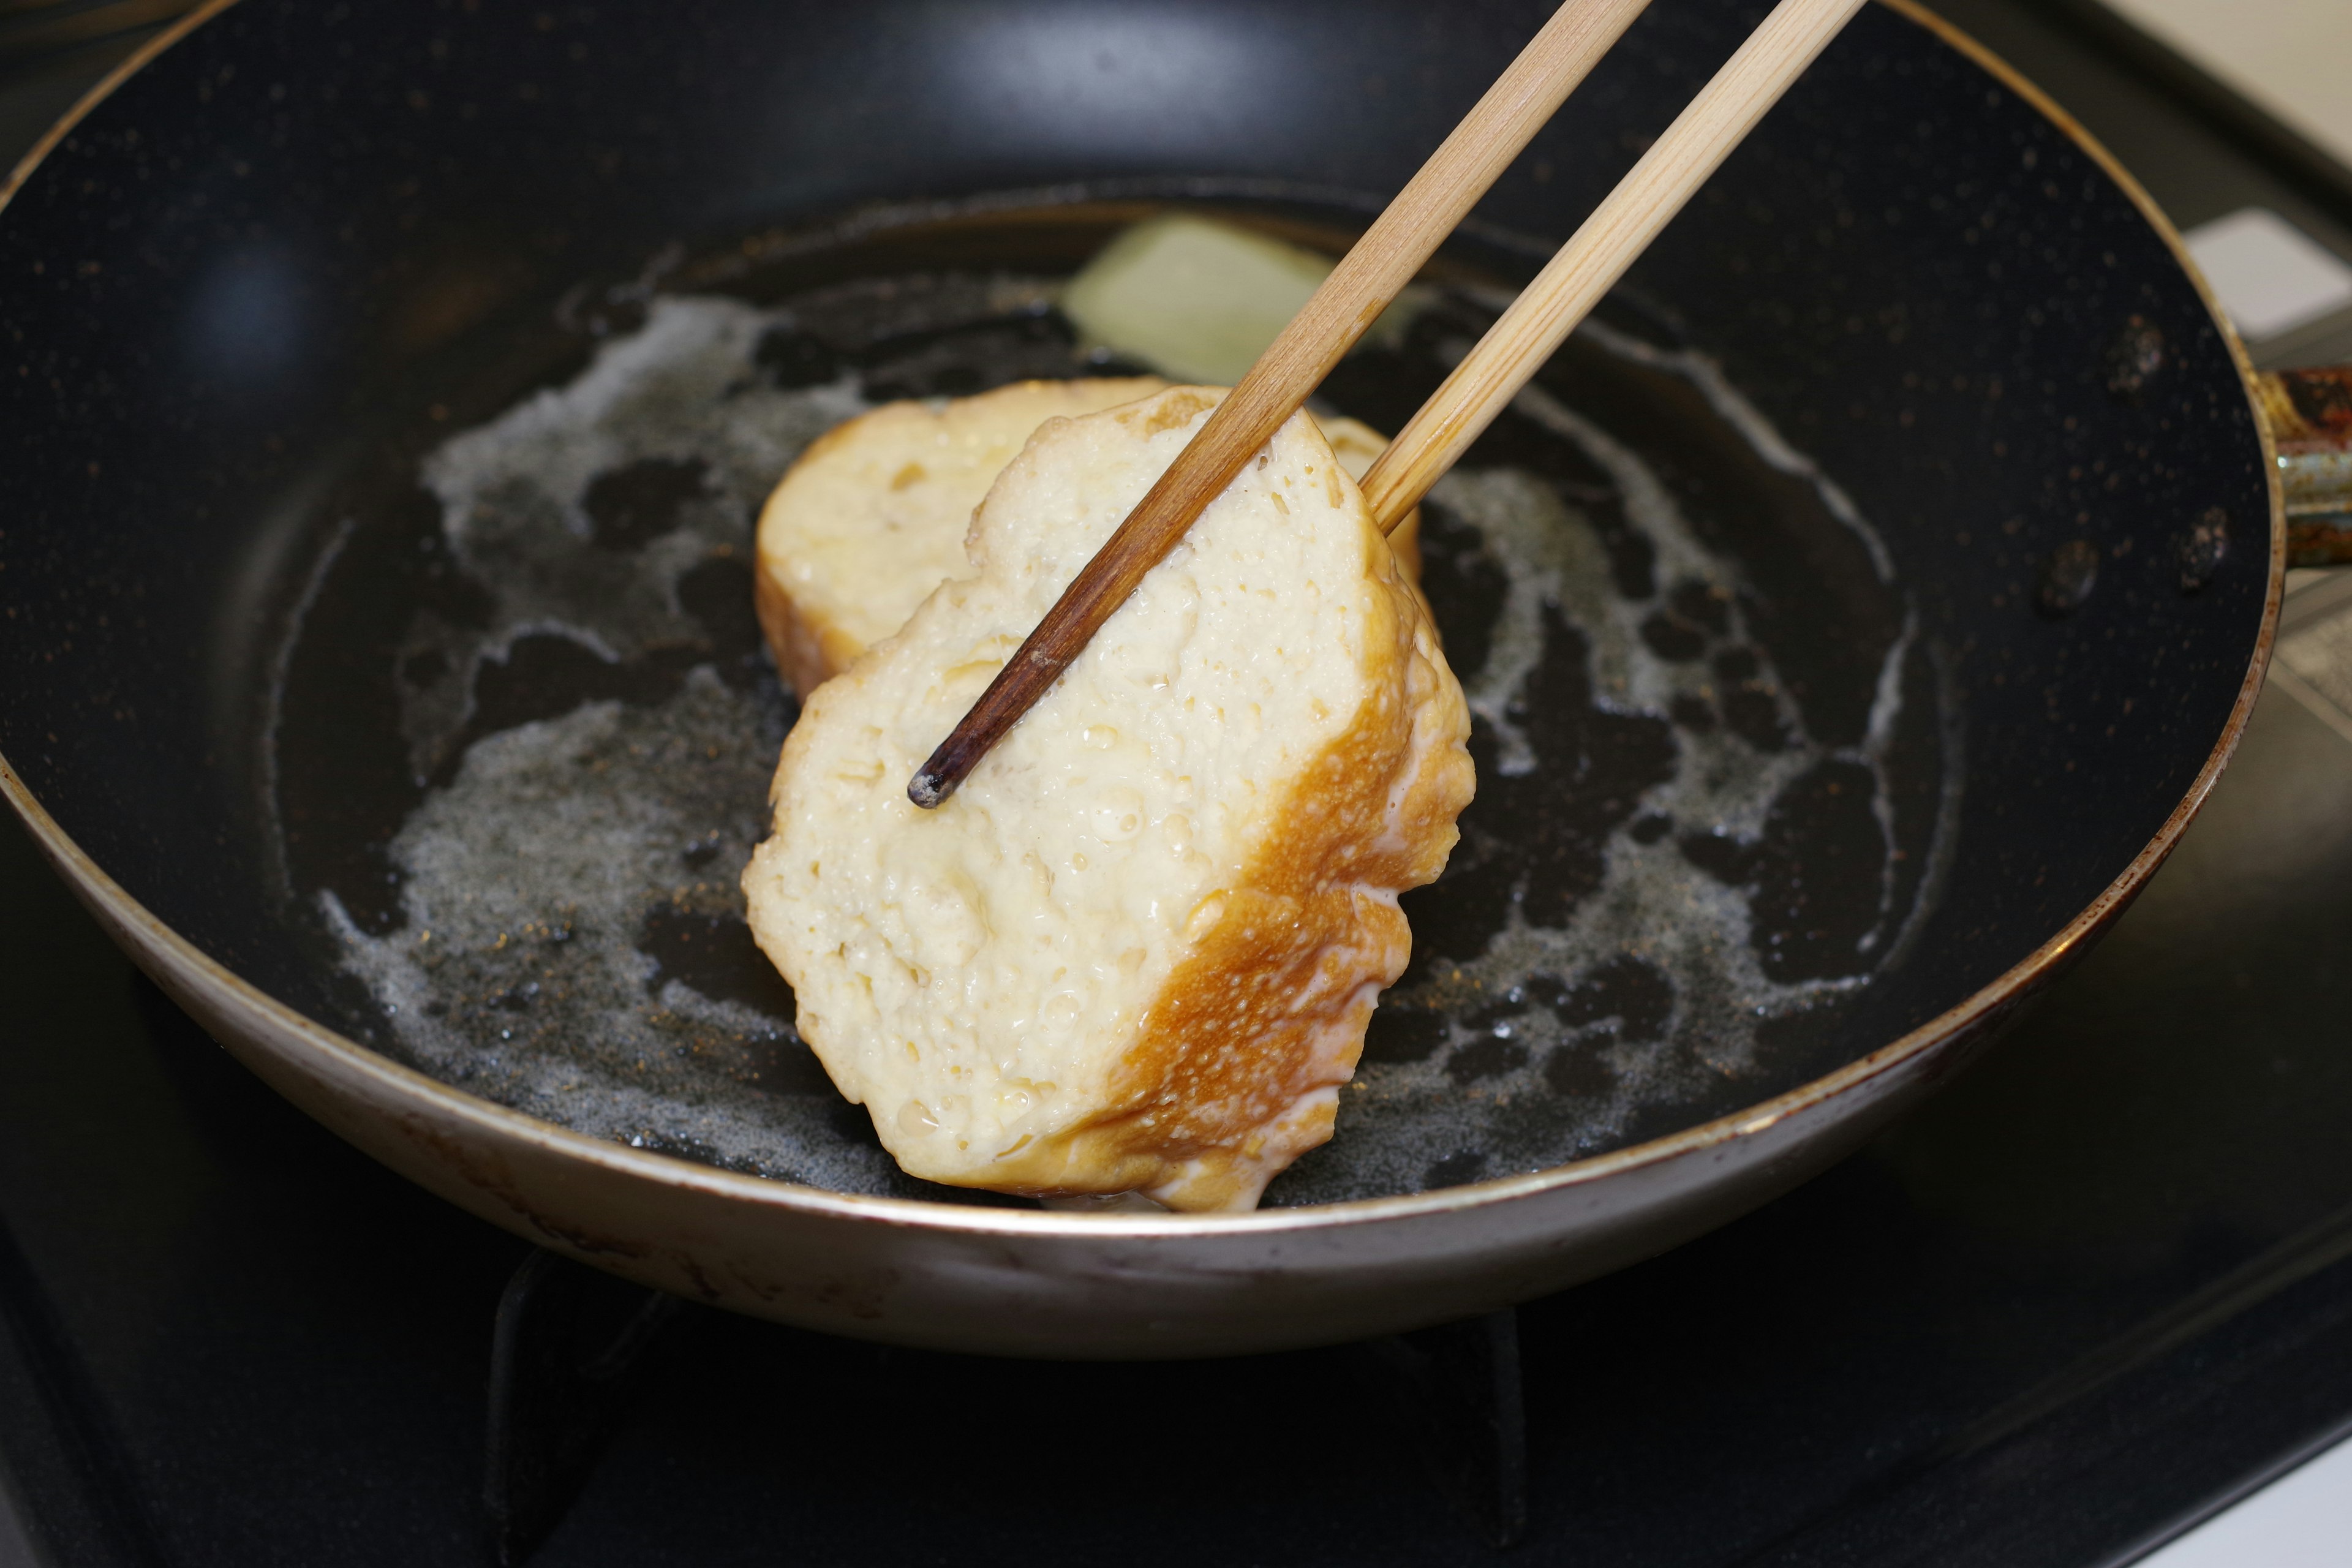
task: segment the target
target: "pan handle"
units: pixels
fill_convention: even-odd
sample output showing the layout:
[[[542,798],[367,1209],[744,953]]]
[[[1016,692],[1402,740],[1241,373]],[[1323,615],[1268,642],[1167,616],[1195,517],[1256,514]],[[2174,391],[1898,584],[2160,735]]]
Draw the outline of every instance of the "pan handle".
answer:
[[[2288,527],[2287,564],[2297,567],[2352,565],[2352,366],[2262,373],[2256,376],[2258,404],[2273,433],[2277,452]]]

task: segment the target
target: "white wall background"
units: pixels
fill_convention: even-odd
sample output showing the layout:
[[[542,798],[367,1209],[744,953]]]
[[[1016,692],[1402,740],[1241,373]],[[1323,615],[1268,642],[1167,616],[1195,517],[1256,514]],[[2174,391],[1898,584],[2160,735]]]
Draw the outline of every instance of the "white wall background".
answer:
[[[2194,60],[2347,163],[2352,165],[2352,0],[2105,0],[2109,6]]]

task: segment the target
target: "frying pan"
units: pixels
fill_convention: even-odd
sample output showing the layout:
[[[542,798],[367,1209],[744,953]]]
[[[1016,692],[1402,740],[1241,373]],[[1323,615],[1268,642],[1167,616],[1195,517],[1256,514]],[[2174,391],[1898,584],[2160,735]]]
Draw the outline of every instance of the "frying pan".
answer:
[[[1369,1048],[1362,1106],[1256,1215],[1183,1217],[1057,1212],[790,1170],[725,1143],[819,1106],[782,1042],[745,1030],[709,1098],[633,1134],[603,1089],[572,1097],[432,1057],[351,954],[418,941],[416,817],[476,778],[496,747],[644,710],[629,670],[777,708],[728,651],[737,612],[672,570],[643,646],[596,652],[583,708],[494,710],[522,683],[522,642],[470,656],[477,726],[412,757],[392,682],[446,679],[400,627],[482,626],[510,590],[417,488],[472,433],[556,408],[664,321],[749,321],[744,375],[711,398],[881,377],[859,314],[952,276],[1065,272],[1123,218],[1185,201],[1296,235],[1343,235],[1394,189],[1543,17],[1539,5],[687,4],[524,7],[244,2],[206,7],[85,104],[18,175],[0,220],[6,512],[0,523],[0,782],[54,865],[142,966],[255,1072],[346,1139],[455,1203],[538,1243],[649,1284],[782,1321],[921,1345],[1061,1357],[1220,1354],[1390,1332],[1550,1291],[1659,1251],[1764,1201],[1841,1156],[1961,1067],[2120,912],[2173,846],[2234,746],[2263,673],[2284,557],[2269,434],[2250,407],[2246,365],[2164,221],[2123,173],[2012,72],[1908,4],[1866,10],[1662,240],[1583,340],[1433,502],[1433,598],[1474,688],[1516,603],[1554,658],[1485,712],[1477,830],[1412,912],[1421,953]],[[1488,198],[1436,274],[1417,336],[1335,376],[1332,401],[1391,428],[1419,374],[1609,186],[1761,14],[1721,0],[1661,0]],[[1770,1006],[1678,978],[1649,1014],[1606,962],[1463,1000],[1515,931],[1576,920],[1637,861],[1730,901],[1713,961],[1771,982]],[[1468,497],[1516,472],[1546,482],[1658,665],[1713,696],[1665,716],[1596,686],[1572,573],[1517,599]],[[1748,756],[1796,757],[1748,819],[1660,815],[1634,752],[1669,770],[1733,730],[1746,692]],[[698,538],[721,561],[743,498],[700,472],[693,524],[638,526],[632,561]],[[1706,560],[1686,582],[1626,510],[1649,482],[1683,510]],[[1393,1133],[1386,1106],[1469,1116],[1462,1147]],[[724,934],[708,891],[677,904],[678,943]],[[691,983],[644,1003],[739,1019]],[[472,886],[485,900],[538,873],[525,855]],[[1004,320],[1051,339],[1052,311],[1033,300]],[[673,1070],[642,1050],[609,1080]]]

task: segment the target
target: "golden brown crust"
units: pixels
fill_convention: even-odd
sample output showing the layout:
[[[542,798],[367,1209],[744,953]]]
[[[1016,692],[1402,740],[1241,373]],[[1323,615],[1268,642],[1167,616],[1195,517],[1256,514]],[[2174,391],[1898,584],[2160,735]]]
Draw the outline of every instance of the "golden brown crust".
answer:
[[[1406,679],[1381,682],[1349,728],[1303,771],[1276,811],[1274,830],[1225,897],[1222,911],[1162,986],[1099,1114],[996,1165],[990,1186],[1042,1193],[1149,1191],[1170,1207],[1191,1210],[1247,1206],[1270,1174],[1331,1136],[1338,1085],[1351,1077],[1378,993],[1403,972],[1411,935],[1393,892],[1435,879],[1458,836],[1454,823],[1475,790],[1465,701],[1444,664],[1418,590],[1386,546],[1367,531],[1385,592],[1373,601],[1383,626],[1367,627],[1367,658],[1386,642]]]
[[[863,649],[857,640],[836,628],[814,612],[798,605],[763,562],[754,573],[756,613],[771,654],[784,682],[804,700],[822,683],[852,663]]]
[[[1423,564],[1420,538],[1422,523],[1422,510],[1417,505],[1387,538],[1406,579],[1419,595]]]
[[[854,660],[858,650],[852,640],[796,603],[781,578],[781,568],[764,547],[754,547],[755,610],[765,639],[782,678],[803,701],[824,680]],[[792,465],[795,469],[855,437],[861,416],[835,426],[809,444]],[[758,533],[765,534],[766,509],[774,505],[783,479],[763,505]]]

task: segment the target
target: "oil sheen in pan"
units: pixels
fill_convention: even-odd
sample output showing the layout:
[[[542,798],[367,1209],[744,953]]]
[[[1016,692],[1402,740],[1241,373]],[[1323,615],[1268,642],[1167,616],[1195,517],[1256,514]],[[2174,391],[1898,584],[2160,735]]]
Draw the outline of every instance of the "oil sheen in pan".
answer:
[[[1935,893],[1957,800],[1957,731],[1884,546],[1848,500],[1730,387],[1712,361],[1636,317],[1582,331],[1426,503],[1426,586],[1473,708],[1479,792],[1444,878],[1406,899],[1416,957],[1377,1016],[1333,1141],[1273,1184],[1269,1205],[1368,1197],[1547,1167],[1730,1110],[1822,1070],[1845,1005],[1902,955]],[[751,522],[767,489],[809,439],[873,403],[1101,370],[1054,310],[1051,277],[929,273],[852,279],[760,308],[719,296],[663,297],[575,377],[440,444],[422,467],[432,502],[412,547],[432,562],[383,659],[414,800],[383,847],[383,876],[291,856],[299,892],[365,993],[383,1048],[451,1085],[592,1134],[835,1190],[999,1203],[905,1177],[793,1034],[791,994],[749,942],[735,879],[764,826],[764,788],[792,714],[748,613]],[[1351,356],[1325,389],[1328,405],[1392,430],[1492,317],[1492,300],[1436,290],[1399,341]],[[305,657],[370,552],[341,551],[289,655],[275,771],[289,820],[322,773],[305,754],[303,714],[333,699]]]

